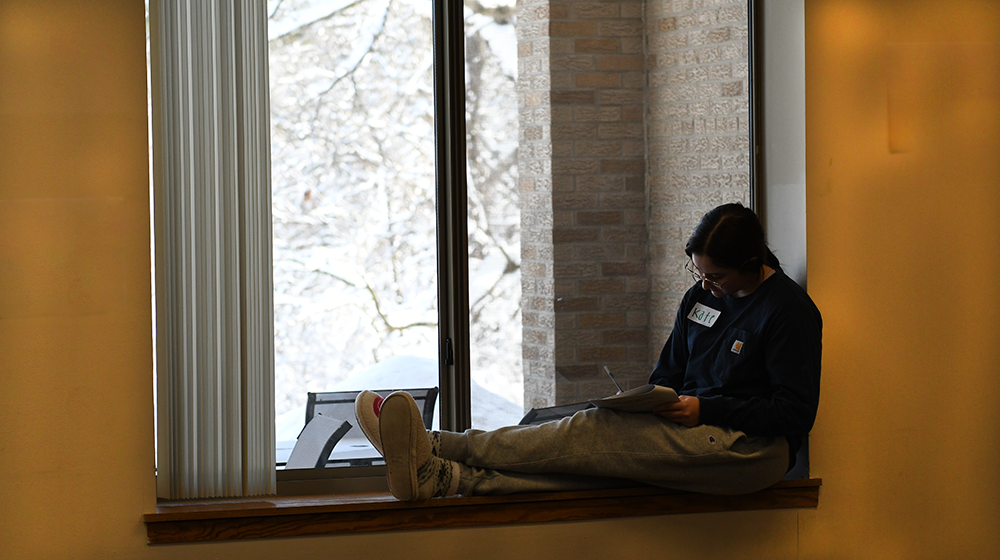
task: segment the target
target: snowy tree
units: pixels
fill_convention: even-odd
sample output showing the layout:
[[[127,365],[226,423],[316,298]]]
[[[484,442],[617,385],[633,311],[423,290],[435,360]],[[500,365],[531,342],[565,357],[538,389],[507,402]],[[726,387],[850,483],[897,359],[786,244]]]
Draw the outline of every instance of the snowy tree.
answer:
[[[433,86],[433,54],[430,1],[411,0],[276,0],[269,2],[276,358],[279,414],[304,402],[306,391],[324,390],[352,373],[394,356],[437,357]],[[515,93],[516,49],[511,6],[489,6],[473,2],[466,6],[470,286],[474,376],[481,385],[520,403],[520,331],[519,220],[516,177],[517,113]]]

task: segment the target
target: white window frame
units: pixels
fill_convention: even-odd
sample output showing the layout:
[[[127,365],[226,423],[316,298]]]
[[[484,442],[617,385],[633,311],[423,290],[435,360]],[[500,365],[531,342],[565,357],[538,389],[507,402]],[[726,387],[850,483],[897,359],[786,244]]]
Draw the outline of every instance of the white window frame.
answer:
[[[804,0],[750,0],[754,31],[751,37],[755,52],[754,91],[755,139],[754,199],[770,245],[781,261],[786,273],[802,286],[806,285],[805,131],[805,71]]]
[[[754,208],[762,222],[769,245],[779,259],[786,274],[806,290],[807,285],[806,247],[805,128],[805,0],[749,0],[752,79],[751,96],[753,163],[751,189]],[[809,446],[807,437],[798,453],[795,466],[785,478],[809,478]]]

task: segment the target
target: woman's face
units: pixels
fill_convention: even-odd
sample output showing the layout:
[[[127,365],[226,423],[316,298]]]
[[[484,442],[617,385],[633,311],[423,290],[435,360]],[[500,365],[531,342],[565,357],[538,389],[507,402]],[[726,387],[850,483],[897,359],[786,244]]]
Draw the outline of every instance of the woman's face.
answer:
[[[701,288],[711,292],[714,297],[721,298],[727,296],[742,297],[752,292],[756,287],[757,274],[751,273],[741,273],[736,269],[720,267],[715,265],[710,258],[693,253],[691,257],[695,271],[701,278]]]

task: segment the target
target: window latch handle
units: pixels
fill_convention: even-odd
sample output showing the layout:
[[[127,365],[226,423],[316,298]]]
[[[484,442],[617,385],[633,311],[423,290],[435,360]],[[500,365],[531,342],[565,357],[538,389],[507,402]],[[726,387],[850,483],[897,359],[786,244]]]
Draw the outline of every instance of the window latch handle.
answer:
[[[454,365],[454,360],[453,343],[451,338],[446,338],[444,342],[443,355],[443,359],[444,363],[448,366]]]

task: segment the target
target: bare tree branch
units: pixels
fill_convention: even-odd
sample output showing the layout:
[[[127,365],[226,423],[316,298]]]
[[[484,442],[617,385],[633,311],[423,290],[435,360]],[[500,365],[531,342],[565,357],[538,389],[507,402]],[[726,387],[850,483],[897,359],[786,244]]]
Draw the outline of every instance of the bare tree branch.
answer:
[[[277,13],[281,6],[283,2],[283,0],[278,0],[275,2],[274,9],[268,14],[267,19],[269,20],[274,17],[275,14]]]
[[[371,52],[374,46],[384,31],[386,18],[391,2],[386,2],[385,9],[381,15],[377,30],[373,34],[364,53],[351,52],[355,62],[349,68],[345,69],[338,65],[337,70],[343,71],[333,81],[328,87],[319,93],[313,120],[314,127],[320,118],[320,111],[324,104],[326,95],[332,91],[340,82],[346,78],[350,78],[353,80],[355,73]]]
[[[365,1],[366,0],[354,0],[341,5],[336,6],[328,11],[317,12],[319,14],[300,22],[295,26],[288,29],[284,29],[268,38],[269,42],[283,38],[300,30],[331,18],[344,11]],[[267,17],[270,21],[278,10],[277,6],[274,12]],[[282,0],[279,0],[278,5],[280,6]]]
[[[378,296],[373,287],[366,281],[366,288],[375,306],[377,314],[385,326],[385,330],[392,332],[403,331],[410,328],[419,327],[437,327],[437,322],[416,322],[400,326],[395,326],[390,322],[385,314],[381,309]],[[372,324],[376,329],[375,324],[373,319]]]

